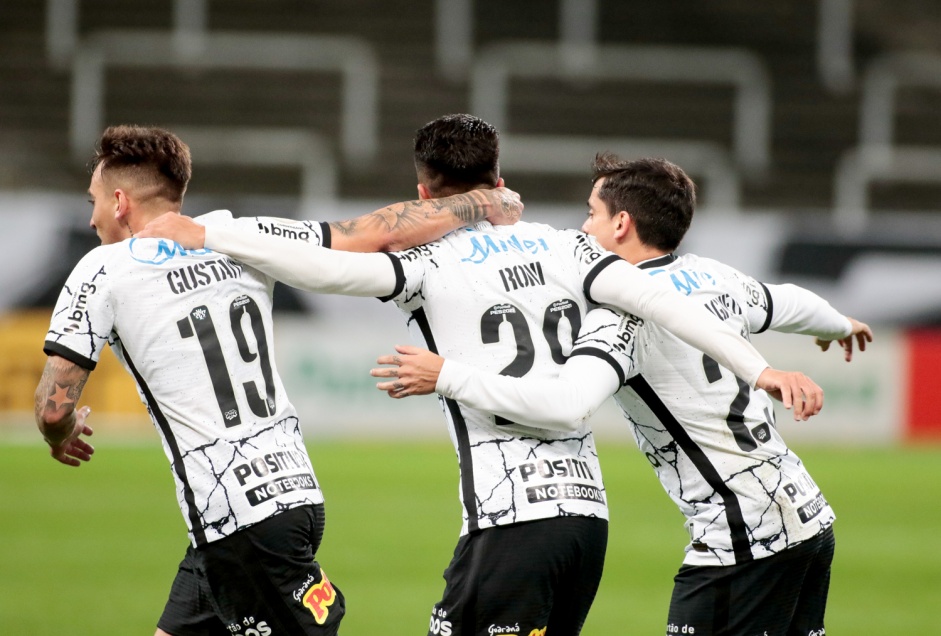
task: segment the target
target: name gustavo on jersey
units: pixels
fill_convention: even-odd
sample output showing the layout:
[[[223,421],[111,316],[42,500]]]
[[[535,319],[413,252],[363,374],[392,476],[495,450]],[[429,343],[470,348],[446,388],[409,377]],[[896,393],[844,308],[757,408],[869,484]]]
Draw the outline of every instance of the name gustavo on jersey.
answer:
[[[226,280],[240,277],[242,272],[242,265],[228,258],[220,258],[206,261],[202,261],[173,270],[168,273],[166,279],[173,294],[181,294],[202,287]]]

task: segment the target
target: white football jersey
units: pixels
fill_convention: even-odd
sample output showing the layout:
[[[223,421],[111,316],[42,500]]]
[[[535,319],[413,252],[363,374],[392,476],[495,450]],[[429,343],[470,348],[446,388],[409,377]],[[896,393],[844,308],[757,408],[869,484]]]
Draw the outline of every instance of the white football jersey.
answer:
[[[542,224],[524,223],[495,227],[485,222],[471,228],[460,229],[435,242],[393,255],[400,279],[392,298],[407,315],[411,336],[437,353],[496,373],[517,377],[555,377],[564,362],[586,312],[585,285],[616,256],[605,251],[590,237],[574,230],[560,231]],[[460,493],[464,515],[462,534],[484,528],[558,516],[594,516],[607,519],[606,496],[592,433],[588,427],[566,434],[519,425],[447,399],[441,399],[461,470]]]
[[[89,251],[73,270],[58,299],[43,349],[93,371],[106,342],[136,381],[140,396],[160,435],[175,478],[177,498],[193,545],[198,546],[220,539],[288,508],[324,501],[304,444],[297,415],[286,394],[273,359],[272,306],[273,280],[259,272],[212,250],[186,250],[172,241],[157,239],[131,239]],[[200,218],[200,222],[239,223],[261,232],[281,231],[308,232],[321,240],[319,224],[287,224],[269,219],[234,219],[222,210]]]
[[[664,488],[686,516],[690,539],[684,562],[691,565],[729,565],[769,556],[818,534],[833,523],[836,516],[798,457],[788,448],[775,427],[772,399],[765,391],[755,390],[704,354],[652,323],[606,309],[595,309],[587,317],[573,355],[594,355],[608,361],[619,375],[623,386],[614,397],[627,418],[639,448],[654,468]],[[771,324],[773,309],[767,289],[760,282],[716,261],[691,255],[669,255],[640,264],[654,279],[702,303],[715,315],[741,331],[743,337],[763,331]]]

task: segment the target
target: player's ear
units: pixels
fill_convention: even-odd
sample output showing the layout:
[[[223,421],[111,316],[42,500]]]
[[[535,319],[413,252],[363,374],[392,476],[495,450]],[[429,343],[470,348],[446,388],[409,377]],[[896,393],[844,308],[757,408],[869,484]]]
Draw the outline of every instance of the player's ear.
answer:
[[[124,220],[128,213],[130,208],[128,196],[122,189],[117,189],[114,194],[115,200],[115,220]]]
[[[495,187],[496,187],[500,188],[505,187],[504,179],[502,177],[498,179]]]
[[[622,240],[628,233],[633,223],[633,219],[627,211],[621,210],[615,215],[614,232],[614,238],[617,240]]]
[[[420,200],[428,200],[432,198],[431,194],[427,187],[424,184],[420,183],[417,186],[418,195]]]

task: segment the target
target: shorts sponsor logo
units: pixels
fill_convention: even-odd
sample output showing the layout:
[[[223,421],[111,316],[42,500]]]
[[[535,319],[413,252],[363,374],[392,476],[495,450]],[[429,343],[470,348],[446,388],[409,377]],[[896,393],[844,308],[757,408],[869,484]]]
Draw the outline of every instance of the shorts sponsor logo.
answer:
[[[528,487],[526,493],[529,503],[535,503],[560,500],[572,500],[595,501],[601,503],[605,502],[604,494],[602,490],[594,486],[572,483],[557,483],[538,486]]]
[[[540,629],[534,629],[527,635],[530,636],[546,636],[546,631],[547,629],[548,628],[544,627]]]
[[[813,630],[809,631],[807,636],[825,636],[826,634],[825,628],[821,628],[820,630]]]
[[[667,634],[696,634],[696,628],[693,626],[685,625],[681,626],[675,625],[671,623],[667,627]]]
[[[239,636],[269,636],[273,633],[271,627],[264,621],[260,621],[256,623],[256,619],[252,616],[243,618],[241,623],[235,622],[226,626],[228,631]]]
[[[329,607],[334,603],[336,596],[335,591],[326,574],[321,570],[322,579],[320,583],[313,585],[304,592],[303,597],[303,605],[309,609],[313,615],[315,620],[318,624],[323,625],[329,616]]]
[[[251,506],[256,506],[268,500],[293,491],[300,490],[314,490],[318,488],[312,474],[299,474],[281,477],[255,487],[246,492],[246,496]]]
[[[503,626],[491,624],[488,629],[488,633],[492,636],[506,634],[520,634],[520,627],[518,622],[514,625],[505,625]]]
[[[445,620],[447,616],[447,612],[445,609],[437,607],[433,608],[428,631],[436,636],[451,636],[452,632],[452,625],[451,621]]]

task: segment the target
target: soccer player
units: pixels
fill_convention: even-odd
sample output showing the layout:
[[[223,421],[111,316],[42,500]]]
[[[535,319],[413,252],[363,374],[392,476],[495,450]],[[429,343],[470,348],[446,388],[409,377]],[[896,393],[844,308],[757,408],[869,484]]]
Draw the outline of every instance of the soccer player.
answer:
[[[555,378],[580,328],[589,297],[656,320],[734,368],[751,384],[782,389],[802,414],[819,409],[820,389],[802,374],[774,371],[743,338],[697,304],[655,285],[646,275],[582,233],[522,222],[497,228],[485,223],[449,234],[440,241],[397,254],[349,254],[211,226],[203,228],[179,217],[165,216],[143,234],[169,237],[190,248],[206,247],[233,256],[289,284],[316,291],[392,299],[405,312],[414,337],[439,353],[506,375],[544,380]],[[462,636],[518,633],[526,636],[579,634],[600,581],[608,533],[606,497],[591,432],[586,425],[563,433],[534,428],[444,399],[443,406],[459,462],[463,523],[457,548],[445,574],[445,595],[433,608],[428,634]],[[498,134],[489,124],[469,115],[450,115],[425,124],[415,135],[415,157],[420,198],[427,199],[499,186]]]
[[[766,391],[756,390],[713,359],[677,339],[653,322],[599,307],[588,314],[572,354],[557,380],[504,378],[455,359],[446,360],[411,346],[378,361],[397,366],[373,370],[373,376],[396,378],[377,385],[394,397],[438,391],[444,398],[521,422],[565,432],[583,430],[589,415],[613,393],[638,443],[669,495],[684,514],[690,539],[683,564],[676,576],[666,634],[774,634],[799,636],[824,633],[824,617],[834,545],[834,512],[804,466],[775,429],[772,401]],[[678,166],[660,159],[623,161],[612,155],[598,155],[594,167],[594,181],[584,230],[597,238],[600,244],[635,264],[666,289],[689,297],[744,334],[773,330],[815,335],[824,351],[834,339],[843,346],[847,362],[852,358],[854,341],[862,351],[873,336],[868,325],[842,315],[814,293],[792,285],[767,285],[715,260],[674,253],[691,222],[695,199],[694,184]]]
[[[91,222],[103,244],[84,257],[69,276],[54,310],[44,348],[49,357],[36,392],[36,419],[54,459],[73,467],[90,460],[94,450],[84,437],[93,433],[86,423],[87,406],[76,410],[84,385],[107,343],[134,377],[171,463],[177,494],[191,542],[173,585],[156,634],[179,635],[238,632],[247,619],[259,634],[335,634],[345,610],[343,597],[314,560],[324,529],[323,496],[304,444],[297,416],[278,374],[272,352],[272,279],[258,271],[210,250],[185,250],[169,241],[131,238],[132,233],[168,209],[178,215],[191,173],[190,149],[172,133],[161,129],[121,126],[106,129],[100,140],[89,191],[93,208]],[[301,241],[309,234],[337,247],[367,249],[421,243],[489,213],[517,218],[520,209],[504,191],[487,191],[431,202],[397,204],[346,223],[328,225],[259,218],[235,221],[224,210],[202,217],[206,224],[241,224]]]

